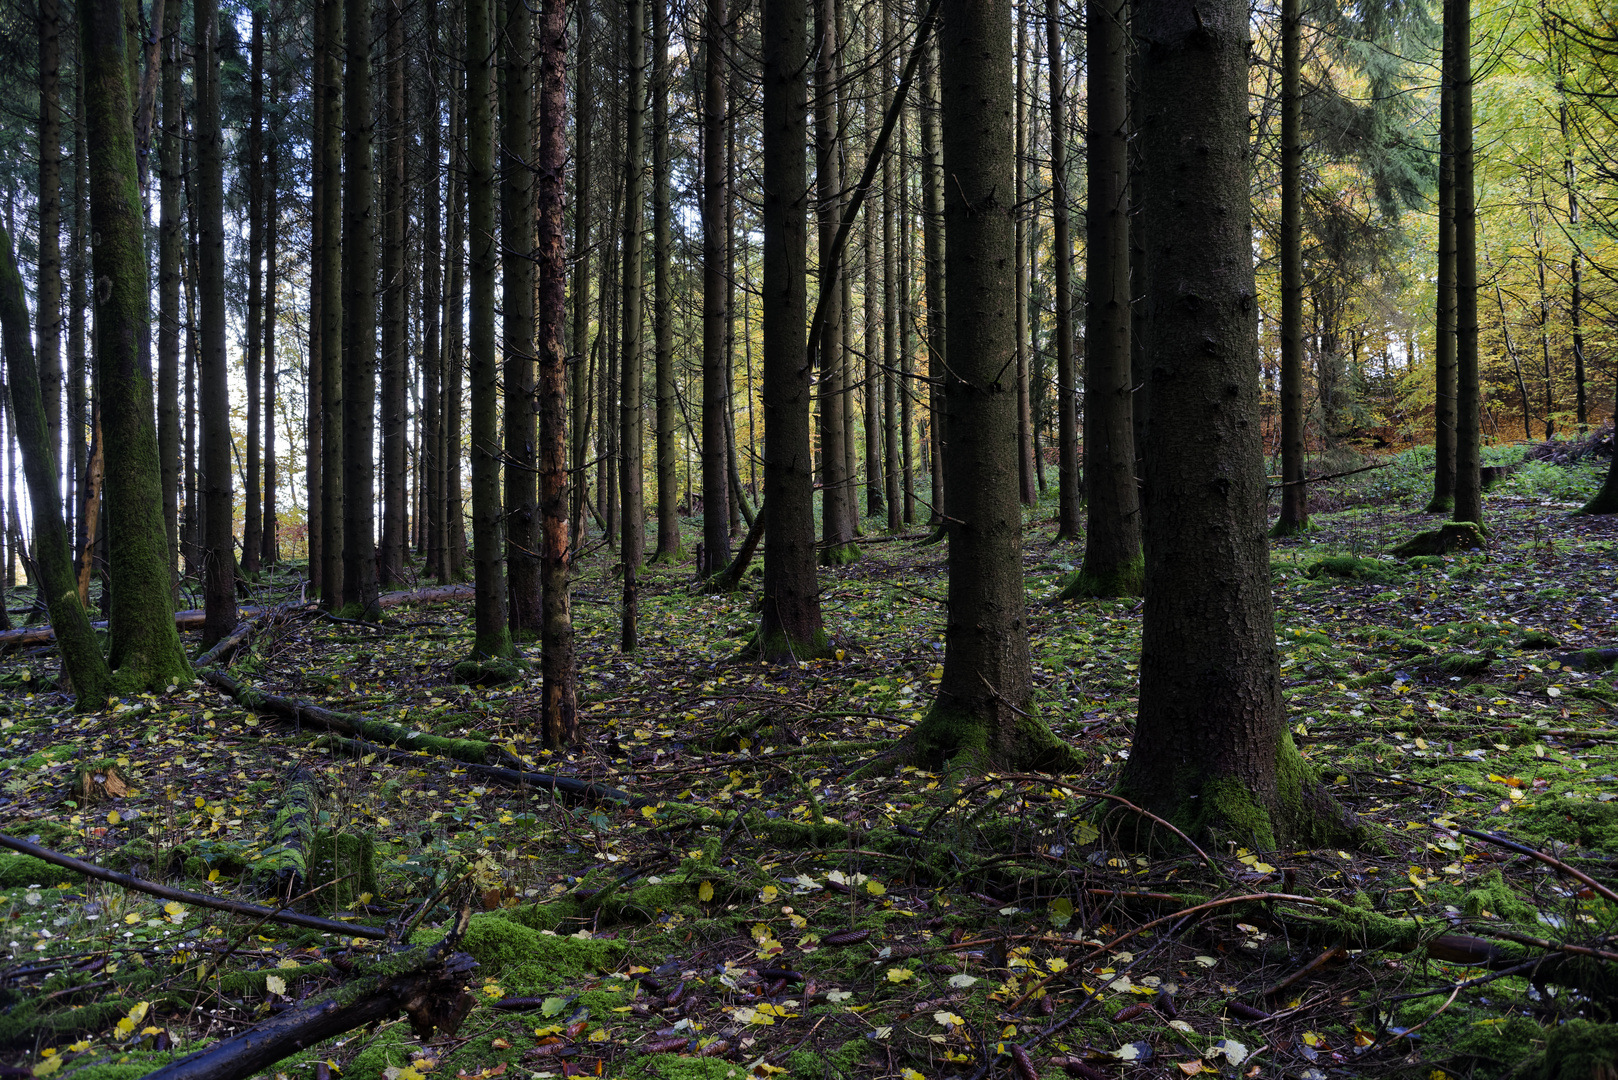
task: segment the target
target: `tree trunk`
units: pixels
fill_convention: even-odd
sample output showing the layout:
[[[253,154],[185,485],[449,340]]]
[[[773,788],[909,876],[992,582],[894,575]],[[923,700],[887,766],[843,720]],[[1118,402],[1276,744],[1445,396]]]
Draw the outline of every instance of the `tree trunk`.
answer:
[[[865,515],[872,516],[883,514],[885,507],[881,419],[881,371],[878,360],[883,321],[878,309],[883,299],[881,276],[882,217],[874,206],[865,215],[861,224],[864,251],[863,284],[863,332],[864,360],[862,401],[865,436]],[[879,69],[875,61],[879,44],[873,20],[865,20],[865,83],[863,90],[865,125],[865,154],[868,161],[875,144],[885,111],[881,111],[881,99],[877,92]]]
[[[343,4],[332,0],[324,4],[326,52],[322,160],[325,183],[323,211],[321,371],[322,375],[322,498],[321,578],[323,603],[329,608],[341,607],[344,588],[344,348],[344,275],[342,155],[343,143]]]
[[[946,491],[943,461],[948,438],[942,388],[946,364],[946,285],[944,277],[944,183],[941,152],[938,55],[935,35],[923,65],[923,86],[921,147],[922,151],[923,227],[925,291],[928,312],[927,329],[932,484],[930,524],[941,527],[944,520]]]
[[[89,408],[89,390],[87,386],[88,356],[86,348],[86,247],[88,239],[86,194],[87,167],[84,125],[81,119],[73,127],[73,157],[72,214],[69,228],[67,342],[66,355],[70,373],[68,381],[68,454],[66,462],[69,513],[66,523],[69,538],[73,539],[82,528],[82,515],[78,510],[84,498],[87,436],[86,421]],[[83,64],[75,64],[75,109],[84,101]],[[172,394],[158,409],[177,410],[176,395]],[[168,557],[171,570],[175,562],[175,548],[171,542]],[[9,616],[0,616],[0,624],[9,624]],[[166,513],[165,520],[171,529],[173,518]]]
[[[260,498],[260,402],[262,349],[264,200],[263,166],[264,146],[264,10],[255,6],[251,13],[250,60],[251,106],[246,143],[248,251],[248,283],[245,330],[246,445],[245,449],[244,510],[241,569],[250,580],[257,577],[261,551],[262,508]]]
[[[226,344],[223,139],[217,57],[219,25],[218,0],[195,0],[195,21],[199,43],[196,134],[198,143],[199,277],[200,320],[199,395],[203,445],[204,529],[204,605],[207,615],[203,631],[203,648],[210,647],[236,627],[232,452]]]
[[[1272,536],[1290,536],[1308,527],[1308,490],[1305,482],[1305,421],[1303,360],[1302,175],[1301,0],[1283,0],[1280,16],[1282,59],[1281,150],[1281,225],[1279,243],[1281,281],[1280,360],[1281,452],[1281,508]]]
[[[62,443],[62,391],[63,375],[61,351],[62,261],[60,246],[61,204],[61,166],[60,37],[62,21],[59,0],[38,0],[39,117],[38,128],[38,216],[36,298],[36,331],[39,373],[43,395],[49,451],[56,462]]]
[[[1036,500],[1033,471],[1031,417],[1029,393],[1030,314],[1029,310],[1032,216],[1019,211],[1015,220],[1017,302],[1015,314],[1017,333],[1018,451],[1019,497],[1024,506],[1032,506]],[[1030,110],[1029,56],[1030,48],[1028,29],[1030,19],[1029,4],[1026,0],[1015,7],[1017,47],[1016,72],[1016,107],[1015,130],[1016,140],[1015,185],[1019,204],[1029,197],[1028,173]]]
[[[445,317],[442,404],[444,412],[442,444],[445,495],[443,532],[445,581],[462,581],[465,575],[466,550],[462,460],[462,423],[464,396],[465,365],[463,301],[465,297],[466,259],[467,188],[465,127],[467,78],[463,71],[451,95],[449,137],[450,186],[445,297]]]
[[[1455,179],[1455,63],[1453,21],[1446,13],[1442,20],[1441,104],[1440,109],[1438,188],[1438,224],[1435,345],[1436,380],[1434,421],[1435,433],[1434,495],[1425,509],[1429,513],[1449,514],[1454,508],[1456,453],[1457,389]]]
[[[261,564],[272,565],[278,562],[277,477],[276,435],[277,357],[276,352],[279,216],[279,124],[271,128],[265,160],[265,280],[263,326],[263,494],[259,558]],[[275,115],[279,116],[280,95],[279,28],[273,22],[270,29],[271,51],[277,62],[271,77],[271,105]]]
[[[567,419],[567,359],[563,338],[567,268],[564,238],[563,178],[566,161],[566,0],[543,0],[540,19],[539,151],[537,164],[539,369],[538,395],[541,570],[543,591],[541,728],[544,746],[558,750],[578,742],[577,667],[569,592],[570,552]]]
[[[884,324],[882,361],[883,503],[886,510],[888,532],[897,533],[902,527],[902,498],[899,485],[898,422],[897,396],[898,388],[900,316],[898,254],[900,175],[892,155],[884,154],[882,164],[883,295]],[[892,0],[883,0],[883,40],[889,44],[898,38]],[[882,103],[884,117],[891,111],[894,78],[890,59],[884,61]]]
[[[706,0],[704,16],[704,61],[702,213],[703,235],[703,400],[702,435],[703,560],[698,573],[705,578],[723,572],[730,560],[728,429],[726,421],[730,406],[727,365],[730,313],[727,302],[729,231],[726,190],[729,179],[726,162],[726,0]]]
[[[806,6],[803,0],[773,0],[761,7],[764,56],[763,89],[763,405],[767,419],[764,432],[764,502],[771,509],[765,542],[762,612],[756,647],[763,658],[774,661],[819,656],[828,648],[819,602],[813,510],[813,472],[809,420],[811,385],[806,353],[807,131],[807,67]]]
[[[445,581],[447,572],[444,504],[443,407],[444,359],[441,336],[443,295],[440,173],[443,169],[440,119],[442,103],[438,50],[442,48],[435,4],[426,9],[427,38],[431,46],[425,57],[424,83],[426,92],[420,107],[421,143],[426,164],[421,180],[421,216],[423,233],[422,322],[423,409],[422,418],[426,545],[424,574]]]
[[[167,540],[169,568],[173,571],[179,550],[180,438],[179,366],[181,261],[183,241],[181,230],[181,58],[183,54],[179,39],[181,3],[166,4],[164,36],[167,49],[162,77],[162,111],[159,194],[159,320],[157,362],[157,424],[163,516]],[[81,550],[87,538],[80,536],[77,545]]]
[[[110,673],[73,579],[71,539],[58,505],[58,483],[40,392],[39,376],[29,338],[28,313],[10,235],[0,226],[0,339],[3,343],[18,444],[22,452],[30,494],[35,532],[34,561],[41,579],[35,583],[37,595],[45,599],[78,712],[103,708],[112,690]]]
[[[490,0],[469,0],[465,6],[467,86],[467,185],[469,207],[470,271],[470,350],[471,412],[469,433],[472,463],[473,537],[475,638],[471,660],[474,664],[509,660],[514,654],[506,607],[507,593],[503,560],[505,545],[500,490],[500,434],[497,415],[499,370],[495,350],[495,269],[497,260],[494,199],[496,182],[492,154],[493,120],[493,80],[490,25]]]
[[[679,527],[676,435],[679,409],[675,386],[671,268],[670,164],[668,98],[671,86],[668,52],[668,0],[652,0],[653,48],[652,97],[653,117],[653,174],[652,181],[654,267],[653,303],[657,496],[658,528],[654,562],[679,563],[685,558]]]
[[[627,0],[625,29],[626,109],[625,181],[622,280],[622,329],[619,454],[622,545],[621,550],[622,580],[621,651],[632,652],[637,648],[640,570],[644,555],[643,428],[642,286],[643,280],[643,209],[645,181],[644,103],[646,94],[645,49],[645,0]]]
[[[1077,376],[1074,352],[1071,275],[1072,247],[1070,235],[1068,179],[1066,145],[1068,127],[1064,89],[1067,74],[1063,61],[1059,0],[1046,0],[1047,37],[1050,77],[1050,124],[1053,238],[1052,254],[1055,313],[1056,362],[1058,391],[1059,495],[1056,540],[1077,540],[1080,534],[1081,483],[1078,442]]]
[[[542,620],[536,463],[536,417],[534,409],[534,235],[533,176],[529,161],[533,115],[532,18],[527,0],[506,0],[503,23],[496,27],[502,62],[500,85],[501,159],[502,313],[505,543],[509,622],[514,641],[532,641],[539,636]]]
[[[1574,367],[1577,424],[1581,435],[1588,431],[1588,422],[1585,353],[1582,323],[1584,302],[1583,291],[1583,265],[1581,241],[1579,236],[1580,206],[1577,196],[1576,178],[1572,151],[1568,150],[1564,159],[1564,171],[1568,211],[1568,227],[1573,247],[1569,266],[1571,291],[1569,311]],[[1560,123],[1564,144],[1568,138],[1568,110],[1565,102],[1560,109]]]
[[[132,112],[125,58],[126,32],[120,0],[82,0],[79,12],[86,92],[82,112],[87,125],[92,230],[99,239],[93,257],[97,302],[97,386],[105,438],[120,451],[108,457],[106,492],[114,601],[109,621],[109,662],[123,691],[156,690],[190,683],[191,671],[173,624],[166,535],[161,515],[161,484],[150,375],[141,363],[141,341],[150,324],[143,210],[137,192]]]
[[[1477,297],[1477,234],[1474,180],[1473,77],[1471,62],[1470,0],[1449,0],[1454,17],[1456,185],[1457,399],[1455,505],[1453,520],[1484,525],[1480,465],[1481,434]]]
[[[899,413],[897,430],[900,462],[901,522],[905,528],[914,524],[915,511],[913,412],[912,381],[914,373],[914,325],[912,254],[913,250],[914,220],[911,210],[914,200],[909,169],[904,169],[901,175],[900,222],[898,259],[900,336],[897,387]],[[910,161],[907,114],[901,103],[901,110],[898,121],[897,153],[899,163]]]
[[[1283,844],[1319,846],[1340,841],[1347,831],[1343,814],[1320,787],[1291,741],[1282,704],[1266,538],[1266,483],[1260,427],[1255,288],[1249,223],[1247,5],[1239,0],[1215,0],[1192,9],[1176,0],[1135,0],[1146,180],[1144,220],[1151,278],[1148,289],[1153,397],[1148,425],[1147,484],[1155,505],[1174,511],[1148,515],[1140,699],[1135,741],[1120,788],[1145,809],[1174,821],[1192,836],[1224,836],[1266,851]]]
[[[377,397],[377,253],[373,222],[375,198],[373,149],[375,125],[371,57],[372,21],[370,0],[345,0],[345,41],[347,62],[344,81],[342,278],[343,344],[342,356],[343,564],[342,610],[350,617],[371,619],[377,614],[378,579],[376,561],[374,445]]]
[[[1015,274],[1006,272],[1015,252],[1016,205],[1011,0],[945,0],[939,32],[942,85],[943,169],[951,181],[945,193],[946,275],[952,297],[947,313],[948,364],[944,393],[949,441],[944,460],[951,512],[946,520],[949,573],[944,672],[933,707],[905,741],[911,755],[925,762],[965,752],[977,767],[1059,769],[1074,762],[1074,753],[1029,712],[1031,677],[1022,570],[1021,509],[1018,489]]]
[[[405,245],[407,224],[405,6],[398,0],[387,0],[383,7],[386,55],[382,195],[382,298],[380,415],[382,471],[382,517],[378,588],[398,587],[405,583],[407,532],[407,483],[406,454],[408,411],[407,389],[409,358]]]
[[[318,6],[311,19],[313,43],[310,83],[311,110],[310,167],[309,313],[305,391],[305,467],[307,580],[312,596],[324,595],[324,420],[324,275],[326,260],[325,219],[331,181],[324,159],[327,80],[327,18]]]
[[[818,410],[822,522],[820,563],[831,566],[844,565],[858,559],[858,548],[853,544],[854,525],[850,505],[844,438],[842,367],[843,351],[841,290],[834,244],[841,216],[843,184],[838,142],[837,71],[839,40],[837,32],[837,0],[814,0],[814,27],[818,39],[815,57],[815,96],[816,202],[818,229],[818,286],[823,317],[816,349],[820,376],[815,394]]]
[[[588,4],[576,6],[577,29],[574,137],[575,159],[573,209],[572,339],[569,360],[571,367],[571,417],[572,439],[571,466],[572,504],[570,511],[574,547],[582,546],[586,528],[585,504],[588,491],[590,390],[589,368],[586,361],[591,352],[589,338],[591,289],[590,258],[593,187],[593,146],[592,135],[594,111],[591,46],[593,18]]]

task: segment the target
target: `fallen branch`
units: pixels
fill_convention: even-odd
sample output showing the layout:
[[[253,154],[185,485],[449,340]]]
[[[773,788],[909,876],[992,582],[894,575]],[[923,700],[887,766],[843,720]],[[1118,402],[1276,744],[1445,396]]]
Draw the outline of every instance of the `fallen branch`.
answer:
[[[1301,479],[1267,486],[1268,493],[1280,491],[1287,487],[1304,485],[1342,478],[1364,472],[1390,467],[1392,462],[1384,463],[1366,466],[1346,471]]]
[[[91,877],[163,899],[287,925],[297,926],[347,936],[383,940],[388,936],[384,930],[299,913],[170,887],[99,866],[11,836],[0,834],[0,846]]]
[[[261,1073],[287,1056],[342,1033],[407,1012],[416,1037],[425,1040],[436,1034],[454,1034],[473,1003],[465,988],[466,977],[478,964],[468,955],[453,951],[470,915],[466,909],[454,930],[437,945],[381,958],[375,965],[376,973],[349,983],[317,1002],[276,1016],[241,1034],[200,1049],[148,1074],[143,1080],[235,1080]]]
[[[1566,876],[1576,879],[1610,902],[1618,905],[1618,894],[1581,871],[1545,853],[1495,834],[1482,832],[1457,826],[1453,831],[1504,848],[1540,861]]]
[[[210,666],[226,658],[242,645],[256,628],[256,621],[249,619],[244,619],[228,634],[196,659],[193,663],[194,670]]]

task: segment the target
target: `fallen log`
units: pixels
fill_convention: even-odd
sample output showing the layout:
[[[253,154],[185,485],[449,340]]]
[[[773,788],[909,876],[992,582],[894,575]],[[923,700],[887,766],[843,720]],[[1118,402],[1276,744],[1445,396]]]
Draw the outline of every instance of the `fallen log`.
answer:
[[[402,1010],[408,1015],[415,1035],[424,1041],[436,1034],[453,1035],[473,1004],[465,986],[468,974],[478,966],[471,956],[454,951],[470,912],[464,910],[455,931],[436,945],[387,956],[374,962],[373,973],[350,982],[320,1001],[276,1016],[236,1036],[204,1047],[146,1075],[145,1080],[240,1080],[263,1072],[287,1056],[342,1033],[395,1016]]]
[[[472,588],[466,585],[453,585],[381,594],[377,603],[384,608],[423,603],[433,603],[472,598]],[[54,630],[46,626],[0,632],[0,647],[44,644],[55,641]],[[294,605],[245,606],[238,608],[241,618],[251,618],[274,612],[288,613],[319,610],[315,604],[292,604]],[[205,615],[203,609],[189,609],[175,613],[176,629],[183,631],[201,629]],[[104,629],[107,624],[103,621],[91,623],[94,627]]]
[[[295,767],[288,776],[274,823],[270,846],[255,861],[254,870],[265,877],[265,886],[272,886],[275,894],[284,899],[295,897],[303,891],[308,869],[308,861],[317,825],[318,794],[314,777],[302,767]]]
[[[277,923],[302,927],[345,936],[384,940],[389,936],[383,929],[348,923],[171,887],[99,866],[11,836],[0,834],[0,846],[76,872],[80,874],[164,899]]]

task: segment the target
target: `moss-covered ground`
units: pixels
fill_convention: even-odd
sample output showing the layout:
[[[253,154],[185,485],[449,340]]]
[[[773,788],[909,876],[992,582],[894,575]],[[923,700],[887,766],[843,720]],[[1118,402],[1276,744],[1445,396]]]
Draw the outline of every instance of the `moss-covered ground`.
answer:
[[[594,1075],[659,1080],[880,1077],[1016,1076],[1007,1048],[1023,1046],[1037,1075],[1340,1077],[1591,1077],[1613,1067],[1615,1005],[1601,958],[1557,974],[1522,965],[1552,941],[1615,954],[1613,912],[1579,882],[1453,829],[1495,830],[1611,883],[1618,844],[1618,680],[1583,651],[1618,646],[1618,526],[1570,514],[1599,484],[1599,466],[1526,465],[1488,493],[1486,549],[1396,562],[1386,551],[1432,523],[1418,455],[1318,491],[1310,531],[1275,543],[1272,560],[1286,702],[1298,753],[1372,829],[1365,850],[1209,851],[1211,859],[1107,849],[1091,790],[1109,788],[1130,748],[1141,618],[1137,599],[1056,602],[1083,548],[1048,543],[1050,505],[1030,509],[1026,567],[1038,715],[1076,749],[1082,770],[1062,777],[903,770],[856,782],[847,777],[925,715],[943,663],[944,548],[869,532],[859,562],[822,570],[829,656],[775,667],[736,659],[756,624],[755,593],[694,595],[689,564],[646,569],[640,654],[620,656],[610,555],[598,554],[575,577],[585,745],[564,755],[538,748],[538,665],[503,685],[475,689],[454,680],[471,642],[469,604],[388,610],[381,630],[300,618],[267,626],[233,662],[232,674],[258,687],[450,738],[491,740],[539,770],[576,775],[655,800],[648,806],[588,805],[499,785],[449,758],[334,754],[313,731],[250,715],[201,682],[80,716],[56,690],[50,650],[0,657],[0,830],[189,890],[267,901],[278,886],[275,836],[282,789],[295,774],[317,778],[316,839],[298,908],[376,927],[428,906],[411,943],[436,942],[463,905],[476,911],[461,947],[476,957],[473,1011],[455,1034],[420,1043],[401,1017],[285,1059],[271,1076],[376,1080]],[[377,942],[239,919],[105,885],[21,857],[0,856],[0,1067],[39,1074],[122,1080],[351,981]],[[1487,939],[1509,954],[1510,974],[1433,959],[1417,944],[1443,933]],[[81,806],[73,789],[78,764],[110,760],[131,788],[123,797]],[[1269,892],[1305,899],[1234,903],[1176,918],[1194,903]],[[260,600],[296,593],[292,567],[266,577]]]

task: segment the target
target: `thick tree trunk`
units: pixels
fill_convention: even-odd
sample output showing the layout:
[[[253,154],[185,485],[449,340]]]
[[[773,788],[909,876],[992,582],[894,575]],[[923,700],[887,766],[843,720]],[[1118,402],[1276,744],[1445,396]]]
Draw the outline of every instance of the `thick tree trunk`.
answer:
[[[655,443],[658,527],[654,562],[679,563],[685,556],[679,528],[676,436],[679,414],[675,382],[673,338],[672,249],[670,199],[670,166],[668,96],[671,86],[668,52],[668,0],[652,0],[653,64],[651,93],[653,113],[653,173],[652,182],[654,269],[653,306],[655,394]]]
[[[1021,509],[1018,489],[1015,280],[1006,263],[1014,256],[1016,207],[1011,0],[945,0],[939,32],[942,85],[943,168],[951,182],[945,193],[946,273],[951,299],[947,314],[948,364],[944,393],[949,441],[944,462],[950,501],[947,521],[949,576],[944,673],[934,705],[903,746],[924,762],[963,753],[975,758],[974,766],[1057,769],[1073,764],[1073,752],[1028,711],[1031,677],[1022,570]]]
[[[1031,417],[1029,395],[1029,357],[1031,344],[1029,331],[1030,257],[1030,239],[1033,228],[1032,215],[1020,211],[1015,218],[1015,268],[1017,288],[1016,321],[1017,345],[1018,449],[1019,497],[1024,506],[1032,506],[1036,500],[1033,471]],[[1029,99],[1032,90],[1029,80],[1030,44],[1028,30],[1030,15],[1028,2],[1024,1],[1015,7],[1017,47],[1016,68],[1016,144],[1015,177],[1018,204],[1029,198],[1028,169],[1030,112]]]
[[[262,348],[264,202],[263,161],[264,20],[266,12],[254,6],[251,15],[249,80],[251,84],[251,110],[245,146],[246,150],[248,241],[248,286],[245,323],[246,463],[244,482],[244,514],[241,569],[250,580],[259,572],[262,519],[260,496],[260,403]]]
[[[1282,480],[1280,516],[1271,533],[1275,536],[1290,536],[1308,527],[1308,490],[1305,480],[1305,421],[1303,361],[1302,170],[1301,114],[1302,110],[1301,63],[1302,26],[1301,0],[1283,0],[1280,16],[1282,59],[1281,150],[1281,225],[1279,243],[1281,282],[1280,344],[1281,474]]]
[[[571,468],[572,502],[570,513],[573,546],[582,546],[586,528],[585,504],[588,491],[590,386],[588,358],[591,354],[589,333],[591,293],[590,256],[593,186],[593,148],[592,135],[594,110],[591,47],[593,18],[589,5],[577,5],[576,80],[574,98],[574,138],[575,158],[573,206],[572,338],[568,362],[571,367]]]
[[[400,0],[387,0],[383,9],[386,55],[382,197],[382,343],[380,401],[382,476],[382,518],[378,589],[404,584],[407,540],[407,472],[406,468],[408,349],[406,266],[405,251],[407,222],[405,6]]]
[[[220,90],[216,57],[219,17],[217,0],[196,0],[195,17],[199,43],[196,134],[198,143],[199,277],[200,320],[199,395],[203,442],[204,532],[204,606],[208,616],[203,631],[203,647],[210,647],[237,625],[233,523],[232,445],[226,348],[223,140],[220,109]]]
[[[1448,0],[1454,16],[1456,188],[1455,204],[1457,323],[1457,393],[1455,502],[1453,520],[1484,525],[1480,466],[1481,434],[1477,297],[1477,223],[1474,175],[1473,88],[1470,0]]]
[[[48,443],[53,460],[58,460],[61,445],[63,372],[61,355],[62,261],[60,246],[61,204],[61,166],[60,37],[62,20],[59,0],[38,0],[38,79],[39,101],[38,144],[38,219],[36,297],[36,317],[37,359],[43,395]]]
[[[374,227],[375,193],[373,150],[375,123],[371,69],[371,0],[345,0],[345,41],[347,62],[344,82],[342,280],[343,289],[342,410],[343,506],[342,610],[351,617],[374,618],[378,591],[376,558],[374,445],[377,396],[377,257]]]
[[[1074,351],[1071,275],[1072,249],[1071,241],[1066,144],[1068,126],[1064,88],[1067,73],[1063,63],[1060,11],[1060,0],[1046,0],[1048,65],[1050,72],[1050,124],[1053,238],[1052,254],[1055,314],[1054,329],[1058,392],[1059,494],[1056,540],[1077,540],[1080,534],[1081,485],[1077,404],[1077,375]]]
[[[1148,514],[1139,718],[1120,788],[1144,808],[1180,824],[1192,836],[1220,835],[1264,850],[1288,843],[1315,847],[1340,840],[1347,831],[1342,813],[1322,790],[1290,740],[1281,693],[1266,538],[1266,482],[1260,429],[1255,287],[1249,223],[1247,5],[1239,0],[1216,0],[1192,10],[1177,0],[1135,0],[1142,110],[1141,134],[1147,167],[1144,218],[1151,279],[1148,288],[1153,398],[1148,422],[1147,485],[1154,503],[1174,512]]]
[[[878,361],[883,321],[878,309],[884,298],[881,274],[882,216],[878,207],[871,207],[861,222],[864,252],[863,281],[863,342],[864,352],[862,406],[864,425],[865,515],[872,516],[883,514],[885,507],[881,420],[881,371]],[[875,61],[879,44],[874,20],[864,20],[865,81],[863,88],[865,123],[865,155],[868,162],[875,145],[884,114],[877,88],[880,70]]]
[[[262,565],[273,565],[279,561],[277,490],[278,483],[276,443],[277,356],[279,201],[279,132],[277,124],[270,131],[270,140],[265,159],[265,282],[263,328],[263,493],[259,559]],[[278,62],[271,76],[271,106],[276,116],[280,115],[279,29],[273,22],[270,31],[270,47]]]
[[[820,562],[826,565],[843,565],[858,559],[846,464],[844,429],[842,293],[837,264],[841,256],[833,250],[841,215],[843,183],[838,141],[837,72],[839,45],[837,30],[837,0],[815,0],[814,21],[816,35],[815,90],[816,203],[818,230],[818,304],[823,313],[816,350],[820,375],[815,396],[818,407],[822,524]]]
[[[728,278],[729,221],[727,213],[726,116],[726,0],[706,0],[704,15],[704,62],[702,212],[703,236],[703,398],[702,437],[703,559],[698,573],[705,578],[722,572],[730,562],[728,428],[726,421],[730,407],[727,367],[729,337]]]
[[[764,502],[771,510],[765,541],[762,611],[756,648],[768,660],[802,659],[823,654],[828,647],[819,602],[813,508],[813,472],[809,419],[811,385],[806,353],[807,129],[807,12],[804,0],[774,0],[762,7],[763,57],[763,306]]]
[[[504,533],[500,491],[500,433],[497,420],[499,371],[495,346],[495,269],[497,260],[494,199],[496,183],[492,153],[493,131],[490,0],[471,0],[465,5],[467,88],[467,186],[469,209],[470,372],[471,390],[470,438],[472,470],[475,641],[471,658],[473,663],[508,660],[514,653],[506,607],[507,593],[504,569]]]
[[[22,452],[30,494],[35,535],[34,564],[40,574],[36,594],[45,600],[79,712],[103,708],[113,689],[110,673],[74,580],[70,536],[60,512],[56,471],[43,407],[39,376],[29,337],[28,312],[9,234],[0,226],[0,331],[18,444]]]
[[[326,103],[327,20],[319,7],[312,16],[310,173],[309,308],[305,394],[305,468],[307,578],[312,596],[323,595],[324,548],[324,382],[324,330],[325,207],[331,182],[324,161]]]
[[[563,177],[566,161],[566,0],[542,0],[539,33],[540,82],[539,87],[540,137],[537,163],[539,370],[537,389],[539,436],[539,465],[542,597],[542,734],[545,746],[558,750],[578,741],[577,668],[569,592],[570,552],[567,421],[567,377],[563,330],[567,314],[565,292],[567,270],[564,238]]]
[[[141,336],[149,331],[149,290],[144,242],[144,216],[137,188],[131,101],[125,61],[126,35],[122,6],[117,0],[82,0],[78,10],[85,77],[84,120],[87,126],[92,228],[98,238],[93,257],[97,302],[97,385],[105,438],[120,451],[108,457],[106,484],[113,593],[109,630],[109,658],[121,691],[158,690],[188,683],[192,674],[172,621],[172,586],[164,524],[161,515],[161,486],[151,378],[141,361]]]
[[[181,261],[183,242],[180,213],[181,179],[181,46],[179,40],[181,3],[165,4],[165,59],[162,77],[162,111],[159,194],[159,316],[157,362],[157,420],[163,516],[168,545],[168,564],[173,570],[179,550],[180,428],[179,378]],[[85,538],[79,537],[77,546],[82,549]]]
[[[442,391],[443,423],[442,441],[444,497],[444,582],[465,580],[466,548],[462,458],[462,426],[465,385],[465,346],[463,307],[465,301],[467,197],[465,126],[466,77],[463,72],[451,92],[448,157],[450,162],[445,284],[444,379]]]
[[[921,135],[923,204],[924,284],[928,311],[927,330],[928,367],[932,486],[929,523],[937,527],[943,525],[945,510],[944,450],[948,439],[942,387],[946,364],[946,285],[944,277],[944,190],[940,123],[938,49],[935,34],[923,65],[922,131]]]
[[[900,183],[901,172],[892,155],[884,154],[882,164],[883,298],[884,315],[882,369],[883,503],[886,510],[888,531],[895,534],[902,529],[898,439],[898,405],[899,336],[901,332],[899,290],[905,285],[899,281],[898,263]],[[892,0],[883,0],[883,39],[891,43],[898,36]],[[882,109],[885,117],[892,109],[893,89],[892,62],[890,58],[883,72]]]
[[[620,399],[619,474],[622,537],[621,556],[622,575],[621,650],[628,653],[637,649],[640,570],[644,555],[644,501],[642,307],[645,169],[644,103],[646,82],[645,59],[645,0],[627,0],[625,29],[626,103],[625,181],[622,280],[622,335]]]
[[[344,355],[344,284],[342,151],[343,147],[343,4],[332,0],[324,5],[326,55],[323,100],[325,110],[321,156],[325,182],[322,231],[323,241],[321,276],[322,420],[322,479],[321,596],[327,608],[341,607],[344,587]]]
[[[1443,32],[1438,177],[1438,225],[1435,345],[1436,380],[1434,421],[1435,433],[1434,493],[1425,512],[1447,514],[1454,509],[1457,400],[1455,177],[1455,61],[1452,20],[1446,15],[1443,19]]]
[[[442,99],[437,51],[441,46],[436,4],[427,6],[427,37],[432,46],[425,59],[424,81],[426,92],[419,108],[423,153],[426,163],[421,180],[421,216],[423,233],[422,322],[422,368],[423,394],[422,427],[426,535],[425,574],[441,581],[447,579],[444,508],[443,405],[444,359],[441,336],[443,292],[441,257],[442,230],[440,174],[443,170],[440,115]]]
[[[71,539],[83,528],[80,508],[86,495],[85,475],[88,434],[86,425],[90,397],[87,381],[89,355],[86,348],[86,250],[89,237],[87,229],[87,164],[83,121],[73,125],[73,157],[72,214],[69,228],[67,336],[68,392],[67,481],[69,513],[66,524]],[[82,64],[76,64],[75,108],[84,100]],[[159,416],[166,409],[177,410],[174,394],[159,406]],[[175,548],[171,542],[169,549],[169,566],[174,566]],[[0,623],[9,623],[9,616],[0,618]],[[174,519],[165,512],[166,524]]]
[[[505,543],[509,622],[514,641],[532,641],[540,634],[542,619],[536,463],[536,417],[534,409],[534,237],[533,174],[529,163],[533,114],[532,19],[527,0],[506,0],[503,20],[496,29],[501,51],[501,178],[503,402]]]

